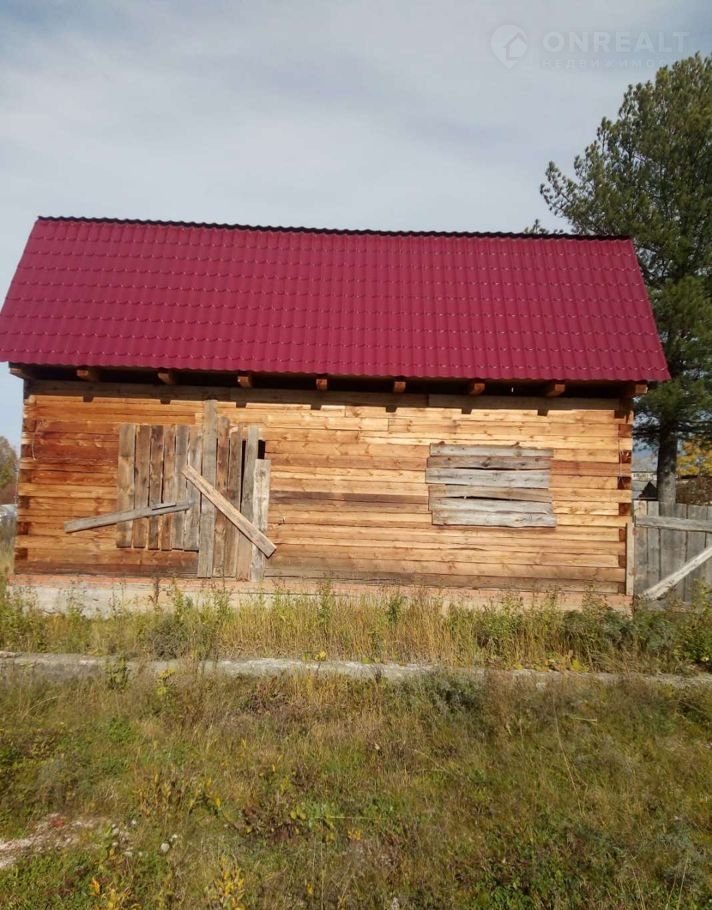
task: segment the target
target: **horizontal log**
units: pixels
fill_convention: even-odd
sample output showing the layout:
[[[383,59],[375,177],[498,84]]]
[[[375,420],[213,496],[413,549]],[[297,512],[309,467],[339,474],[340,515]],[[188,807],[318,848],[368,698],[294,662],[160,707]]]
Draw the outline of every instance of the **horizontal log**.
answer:
[[[405,494],[353,492],[342,492],[329,490],[319,491],[297,491],[281,490],[271,492],[271,503],[297,504],[301,502],[315,501],[340,502],[338,503],[358,502],[374,503],[376,509],[384,503],[406,505],[425,505],[428,499],[427,495]]]
[[[190,508],[191,502],[174,503],[161,503],[151,506],[77,519],[65,523],[64,527],[65,533],[73,533],[79,531],[108,526],[137,519],[154,517],[184,511]]]
[[[355,526],[347,520],[342,523],[313,523],[306,520],[299,522],[290,520],[284,524],[274,523],[271,529],[271,535],[275,542],[316,541],[327,539],[342,541],[346,539],[355,543],[361,541],[368,544],[398,539],[406,543],[412,541],[415,546],[422,544],[441,547],[460,546],[484,547],[489,550],[498,551],[505,549],[527,549],[533,547],[550,546],[550,538],[547,534],[544,544],[537,529],[521,530],[514,536],[507,528],[466,529],[433,527],[430,521],[409,528],[407,534],[394,534],[393,528],[385,524],[381,526]],[[579,552],[605,552],[619,554],[624,552],[625,542],[620,539],[619,528],[575,527],[558,525],[556,532],[556,545],[564,550],[575,550]]]

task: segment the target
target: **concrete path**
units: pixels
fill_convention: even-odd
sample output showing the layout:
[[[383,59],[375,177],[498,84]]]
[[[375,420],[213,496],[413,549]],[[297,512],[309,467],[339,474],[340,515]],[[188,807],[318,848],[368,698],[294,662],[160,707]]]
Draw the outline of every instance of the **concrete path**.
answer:
[[[687,676],[667,674],[654,675],[594,672],[583,673],[543,671],[527,669],[499,670],[480,668],[456,668],[423,664],[366,663],[339,660],[307,661],[283,658],[227,659],[196,662],[185,660],[131,660],[123,663],[114,657],[96,657],[77,654],[0,652],[0,682],[35,677],[56,681],[95,677],[122,670],[133,676],[142,673],[157,675],[167,672],[197,672],[207,675],[223,675],[229,677],[266,677],[289,673],[309,673],[345,676],[360,679],[385,679],[391,681],[402,681],[439,672],[482,681],[489,677],[529,680],[539,687],[561,680],[585,683],[615,684],[625,681],[636,681],[673,688],[712,686],[712,673]]]

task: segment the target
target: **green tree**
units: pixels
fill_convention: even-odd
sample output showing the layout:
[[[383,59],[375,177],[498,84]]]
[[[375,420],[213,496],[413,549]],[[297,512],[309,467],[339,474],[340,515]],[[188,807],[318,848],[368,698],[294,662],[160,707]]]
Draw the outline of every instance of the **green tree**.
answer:
[[[551,161],[540,191],[552,213],[565,219],[576,233],[628,234],[633,240],[652,303],[672,380],[650,390],[637,404],[636,434],[658,448],[658,491],[662,504],[674,503],[677,454],[680,441],[689,437],[712,438],[712,107],[712,58],[696,55],[659,69],[653,81],[628,87],[616,120],[603,119],[593,142],[574,161],[572,178]]]

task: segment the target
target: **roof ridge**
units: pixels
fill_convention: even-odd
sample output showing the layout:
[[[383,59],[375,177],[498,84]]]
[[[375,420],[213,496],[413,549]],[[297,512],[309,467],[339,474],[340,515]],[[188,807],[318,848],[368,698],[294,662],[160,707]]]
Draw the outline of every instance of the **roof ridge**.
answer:
[[[607,240],[618,241],[631,239],[628,235],[606,234],[579,234],[563,232],[534,233],[530,232],[442,230],[399,230],[360,228],[339,228],[271,225],[255,225],[236,223],[130,218],[120,218],[105,216],[38,216],[37,221],[151,225],[173,227],[213,228],[229,230],[264,231],[279,233],[301,233],[310,234],[421,237],[451,237],[537,239],[565,239],[581,241],[594,240],[598,241]]]

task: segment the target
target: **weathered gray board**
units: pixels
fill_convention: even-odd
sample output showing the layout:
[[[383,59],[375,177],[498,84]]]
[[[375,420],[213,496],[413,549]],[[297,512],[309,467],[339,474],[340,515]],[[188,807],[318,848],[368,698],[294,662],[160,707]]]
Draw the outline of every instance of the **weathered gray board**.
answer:
[[[509,527],[554,527],[556,523],[550,489],[551,450],[505,446],[480,446],[431,443],[425,478],[428,487],[429,507],[434,525]]]
[[[640,593],[652,587],[672,572],[712,545],[712,506],[701,506],[677,504],[672,508],[669,516],[660,516],[658,502],[637,501],[635,505],[635,541],[636,564],[635,592]],[[671,593],[684,601],[691,601],[696,587],[701,583],[712,586],[712,561],[708,561],[676,586]],[[645,526],[645,518],[657,519],[667,524],[668,520],[673,527]],[[694,522],[688,526],[682,525],[683,521]],[[707,524],[710,530],[702,530]]]

